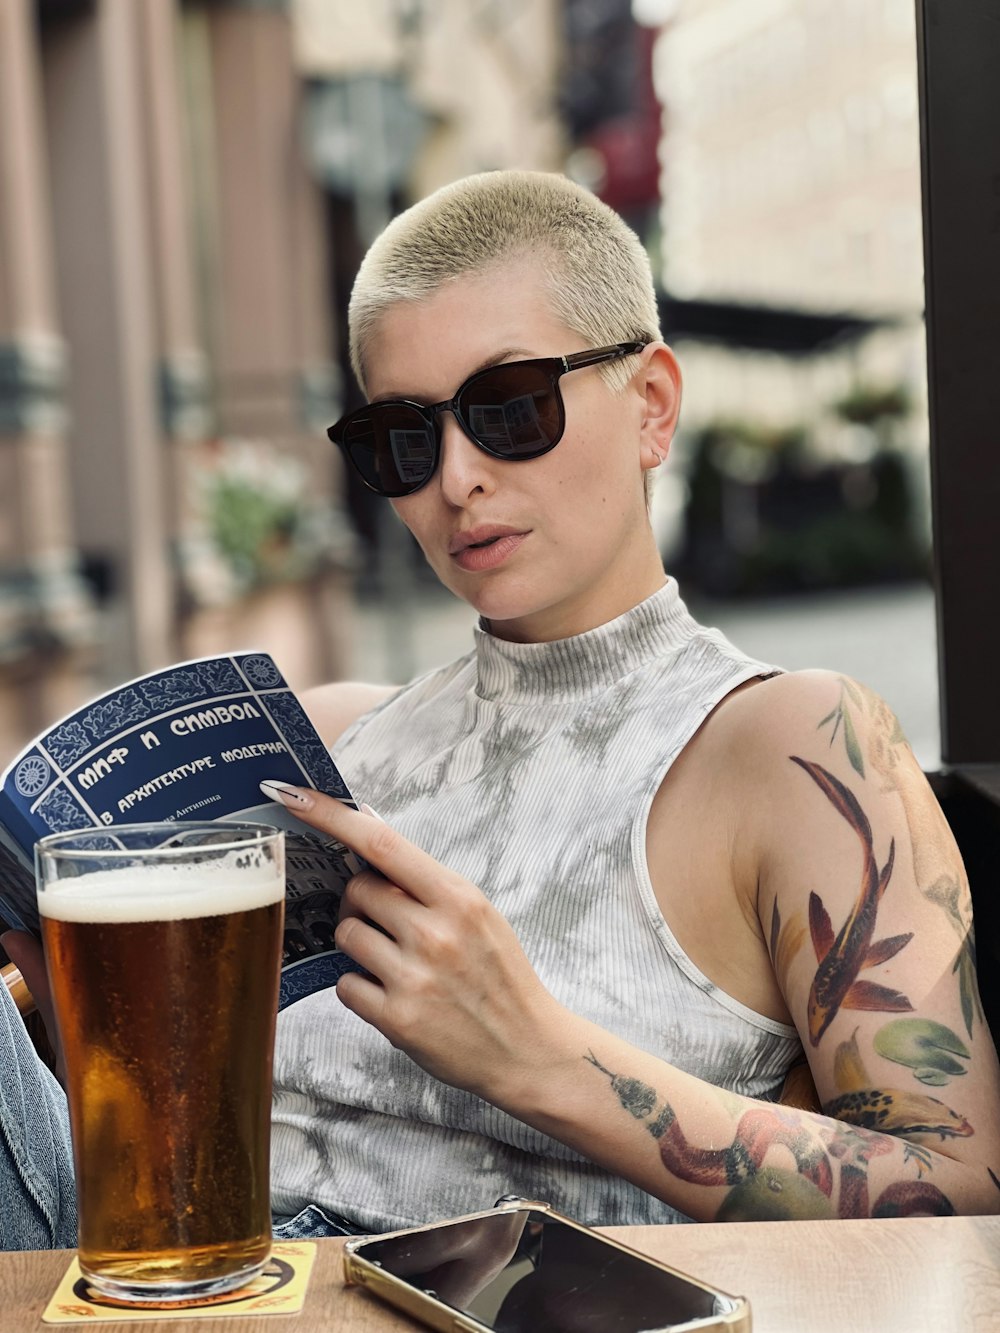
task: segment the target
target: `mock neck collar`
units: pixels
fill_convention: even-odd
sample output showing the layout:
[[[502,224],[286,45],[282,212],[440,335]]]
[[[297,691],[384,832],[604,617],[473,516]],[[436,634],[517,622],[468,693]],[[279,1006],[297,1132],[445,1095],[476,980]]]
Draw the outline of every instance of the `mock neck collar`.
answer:
[[[696,627],[681,598],[676,580],[669,578],[664,586],[622,615],[587,632],[564,639],[538,643],[517,643],[495,637],[481,622],[474,628],[478,695],[499,702],[528,703],[545,699],[558,703],[595,694],[654,658],[674,652],[690,638]]]

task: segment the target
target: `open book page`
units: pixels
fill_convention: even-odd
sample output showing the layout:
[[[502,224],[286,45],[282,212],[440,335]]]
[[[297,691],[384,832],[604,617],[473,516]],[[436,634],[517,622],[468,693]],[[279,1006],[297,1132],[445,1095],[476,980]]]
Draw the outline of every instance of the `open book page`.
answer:
[[[34,876],[34,842],[49,833],[130,823],[184,820],[249,820],[285,828],[287,877],[284,962],[279,1007],[332,984],[355,965],[332,944],[343,886],[361,865],[343,844],[310,831],[282,808],[262,799],[258,783],[268,778],[317,789],[354,805],[353,798],[312,724],[271,658],[258,651],[183,663],[127,683],[93,701],[44,732],[15,758],[0,777],[0,917],[7,925],[39,932]]]

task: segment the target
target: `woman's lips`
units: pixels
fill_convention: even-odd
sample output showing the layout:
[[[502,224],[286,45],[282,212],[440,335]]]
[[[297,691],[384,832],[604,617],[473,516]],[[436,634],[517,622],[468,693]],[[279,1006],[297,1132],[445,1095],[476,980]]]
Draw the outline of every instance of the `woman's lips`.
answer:
[[[505,562],[520,546],[529,534],[525,532],[497,529],[490,530],[482,529],[463,534],[451,543],[451,557],[457,566],[467,572],[480,572],[496,568]]]

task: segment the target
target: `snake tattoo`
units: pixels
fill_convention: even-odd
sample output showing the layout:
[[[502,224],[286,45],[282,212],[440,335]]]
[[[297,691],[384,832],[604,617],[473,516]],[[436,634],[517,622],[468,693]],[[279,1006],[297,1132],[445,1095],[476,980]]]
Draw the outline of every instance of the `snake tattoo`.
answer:
[[[872,1203],[869,1196],[868,1167],[873,1158],[893,1151],[893,1139],[853,1125],[839,1124],[834,1131],[823,1125],[820,1135],[804,1125],[797,1115],[776,1105],[751,1106],[739,1119],[732,1141],[722,1148],[699,1148],[688,1141],[669,1102],[660,1100],[654,1089],[636,1079],[612,1073],[590,1052],[584,1059],[606,1075],[621,1104],[634,1118],[645,1121],[648,1132],[657,1140],[662,1164],[677,1178],[693,1184],[730,1187],[717,1216],[721,1220],[748,1220],[756,1218],[820,1218],[901,1217],[915,1214],[952,1215],[955,1208],[939,1188],[925,1181],[895,1182],[884,1189]],[[795,1164],[795,1170],[764,1164],[773,1147],[787,1150]],[[839,1169],[839,1192],[834,1206],[835,1164]]]

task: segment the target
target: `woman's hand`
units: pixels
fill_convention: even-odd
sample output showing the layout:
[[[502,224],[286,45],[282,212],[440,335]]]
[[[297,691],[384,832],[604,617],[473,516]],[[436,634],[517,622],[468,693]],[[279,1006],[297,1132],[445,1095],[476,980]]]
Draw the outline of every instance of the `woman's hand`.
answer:
[[[436,861],[372,814],[355,811],[337,800],[303,789],[268,783],[262,788],[313,827],[343,841],[372,867],[349,882],[334,942],[371,975],[347,974],[336,985],[342,1002],[438,1079],[473,1092],[509,1109],[527,1094],[532,1077],[549,1066],[549,1044],[556,1039],[565,1012],[540,983],[509,924],[472,883]]]

